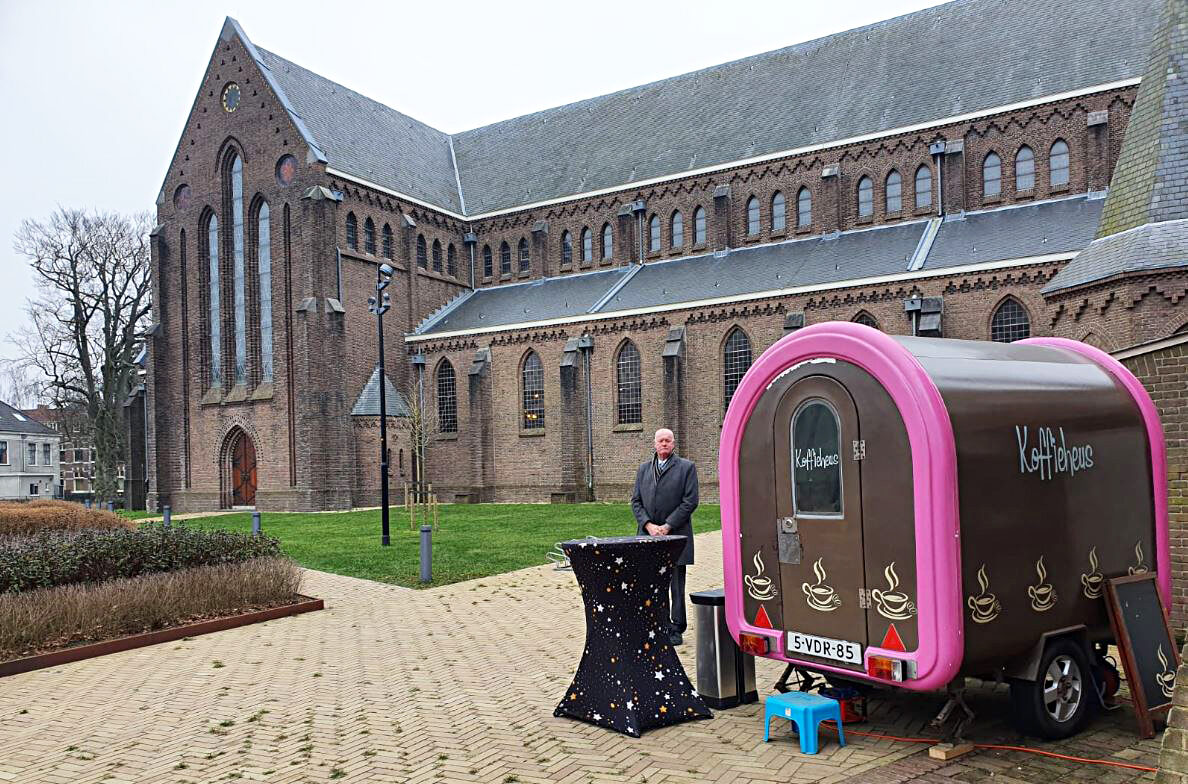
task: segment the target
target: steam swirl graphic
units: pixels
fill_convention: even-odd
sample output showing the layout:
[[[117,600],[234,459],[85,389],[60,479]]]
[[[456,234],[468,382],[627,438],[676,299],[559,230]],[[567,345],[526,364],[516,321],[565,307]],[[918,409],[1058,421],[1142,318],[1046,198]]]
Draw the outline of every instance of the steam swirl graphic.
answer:
[[[758,601],[766,601],[774,598],[778,593],[771,579],[764,575],[765,568],[761,555],[761,551],[756,551],[753,561],[756,571],[755,575],[744,575],[744,582],[749,596]]]
[[[1162,671],[1156,674],[1155,678],[1160,687],[1161,691],[1168,700],[1173,697],[1176,672],[1169,667],[1169,662],[1162,649],[1162,643],[1157,647],[1157,657],[1162,666]]]
[[[1103,587],[1104,575],[1100,572],[1098,559],[1096,555],[1096,547],[1092,547],[1089,553],[1090,572],[1081,574],[1081,580],[1085,597],[1091,599],[1099,598],[1103,592]]]
[[[817,578],[817,582],[813,584],[806,582],[802,584],[802,591],[806,594],[808,606],[813,609],[825,612],[830,612],[840,606],[842,601],[833,588],[825,583],[827,575],[822,564],[823,557],[817,559],[813,565],[813,571]]]
[[[1057,594],[1053,586],[1046,582],[1047,572],[1043,562],[1043,556],[1036,562],[1036,570],[1039,580],[1035,585],[1029,586],[1028,591],[1031,602],[1032,609],[1038,612],[1044,612],[1052,608],[1058,599]]]
[[[884,575],[888,585],[887,590],[875,589],[871,591],[871,597],[879,614],[886,618],[893,620],[907,620],[916,613],[916,607],[906,594],[897,591],[899,579],[895,569],[895,561],[884,569]]]
[[[1001,604],[993,593],[988,592],[989,582],[986,572],[986,567],[983,562],[978,571],[977,577],[980,588],[980,594],[968,596],[967,604],[971,611],[971,619],[976,623],[982,624],[991,622],[997,618],[1001,611]]]
[[[1134,550],[1136,558],[1136,565],[1129,567],[1128,572],[1132,575],[1148,573],[1149,569],[1145,563],[1141,540],[1137,542]]]

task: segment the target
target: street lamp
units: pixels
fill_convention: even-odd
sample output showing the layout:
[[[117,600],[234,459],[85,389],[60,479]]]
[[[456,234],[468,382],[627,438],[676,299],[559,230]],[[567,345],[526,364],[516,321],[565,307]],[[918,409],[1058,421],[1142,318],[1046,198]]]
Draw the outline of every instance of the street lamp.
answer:
[[[389,513],[389,474],[386,417],[386,382],[384,352],[383,314],[390,309],[390,298],[388,293],[384,291],[390,283],[394,271],[390,264],[384,263],[377,268],[377,277],[374,296],[369,297],[369,310],[377,316],[380,420],[381,511],[382,527],[381,546],[390,546]]]

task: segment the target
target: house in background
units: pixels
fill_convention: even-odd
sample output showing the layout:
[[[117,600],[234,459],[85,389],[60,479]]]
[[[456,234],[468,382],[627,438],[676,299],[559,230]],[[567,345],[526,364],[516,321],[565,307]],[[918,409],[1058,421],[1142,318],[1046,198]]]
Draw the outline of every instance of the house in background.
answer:
[[[61,497],[60,463],[59,454],[61,438],[56,431],[5,403],[0,402],[0,500],[23,500]]]
[[[77,410],[40,405],[36,408],[23,410],[21,414],[53,431],[60,439],[57,449],[60,467],[57,497],[80,502],[94,497],[95,454],[92,442],[85,434],[82,421],[85,414]],[[124,464],[120,462],[117,466],[118,493],[123,494],[125,470]]]

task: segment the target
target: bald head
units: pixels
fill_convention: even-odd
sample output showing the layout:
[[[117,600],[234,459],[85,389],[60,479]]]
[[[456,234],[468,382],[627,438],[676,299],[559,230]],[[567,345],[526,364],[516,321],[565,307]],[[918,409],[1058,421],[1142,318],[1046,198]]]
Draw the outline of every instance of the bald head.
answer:
[[[675,445],[675,438],[673,433],[670,429],[662,428],[655,432],[654,439],[654,447],[657,455],[660,460],[666,460],[673,452]]]

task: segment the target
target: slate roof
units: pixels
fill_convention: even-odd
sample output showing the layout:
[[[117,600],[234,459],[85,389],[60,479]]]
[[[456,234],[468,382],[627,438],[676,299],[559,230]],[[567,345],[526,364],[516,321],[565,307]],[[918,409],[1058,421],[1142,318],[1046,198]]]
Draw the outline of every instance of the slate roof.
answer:
[[[1188,132],[1188,6],[1186,0],[1166,0],[1151,44],[1146,71],[1130,117],[1095,240],[1043,288],[1043,294],[1052,294],[1123,274],[1188,266]]]
[[[450,136],[260,49],[260,56],[292,107],[334,168],[461,214],[475,215],[681,173],[740,160],[890,130],[1141,76],[1161,0],[957,0],[915,13],[680,76],[497,123]]]
[[[1076,197],[969,213],[957,219],[945,219],[929,254],[927,268],[979,263],[1082,250],[1093,240],[1103,206],[1103,199],[1088,199],[1083,194]]]
[[[256,47],[262,61],[327,158],[330,166],[437,206],[459,213],[462,209],[448,135],[358,93],[335,83],[262,48]]]
[[[737,298],[790,289],[842,285],[855,279],[908,275],[913,259],[923,273],[967,265],[1079,251],[1092,240],[1103,202],[1082,196],[968,214],[961,220],[943,220],[924,259],[914,258],[930,221],[917,221],[842,233],[828,238],[821,236],[736,249],[720,255],[712,253],[591,273],[540,279],[529,283],[486,288],[459,296],[441,317],[427,319],[414,334],[425,336],[529,322],[586,316],[594,304],[603,303],[594,311],[600,316],[626,311],[645,311],[705,300]]]
[[[379,416],[380,411],[379,392],[379,382],[380,372],[377,366],[360,394],[351,412],[351,416]],[[409,417],[411,413],[406,400],[387,377],[384,376],[387,416],[396,417]]]
[[[0,433],[17,433],[58,437],[57,432],[4,402],[0,402]]]
[[[529,282],[477,289],[462,303],[439,318],[427,320],[421,329],[440,332],[473,329],[497,325],[571,317],[585,314],[617,283],[631,270],[627,266],[605,270],[533,280]]]

